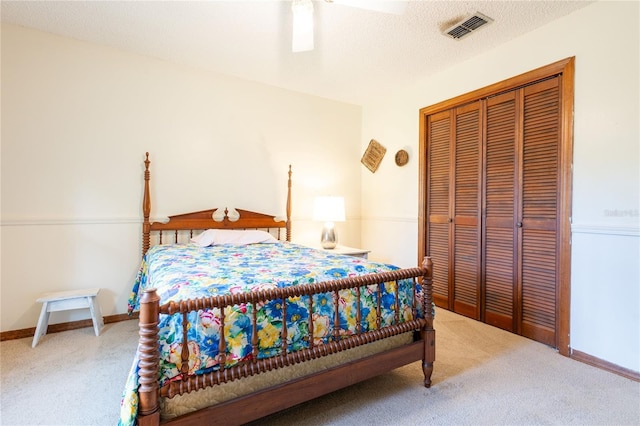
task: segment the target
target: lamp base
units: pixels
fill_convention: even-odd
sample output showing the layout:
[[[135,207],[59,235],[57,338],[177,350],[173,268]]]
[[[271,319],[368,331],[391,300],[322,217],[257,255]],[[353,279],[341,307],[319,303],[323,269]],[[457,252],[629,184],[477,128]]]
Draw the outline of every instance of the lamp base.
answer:
[[[322,241],[321,244],[322,248],[325,249],[334,249],[337,245],[337,243],[335,242]]]
[[[337,245],[337,239],[335,229],[332,223],[331,225],[325,225],[322,231],[321,238],[321,245],[323,249],[334,249]]]

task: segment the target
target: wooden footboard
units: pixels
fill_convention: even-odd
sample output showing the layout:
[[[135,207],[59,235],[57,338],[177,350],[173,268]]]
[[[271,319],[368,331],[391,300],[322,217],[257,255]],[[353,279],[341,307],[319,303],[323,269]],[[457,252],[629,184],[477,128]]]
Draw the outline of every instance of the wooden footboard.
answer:
[[[432,263],[430,258],[425,258],[422,267],[368,275],[326,282],[263,291],[172,302],[160,306],[159,298],[154,289],[147,290],[141,298],[139,323],[140,331],[140,379],[138,421],[140,425],[155,425],[160,423],[159,398],[174,396],[318,358],[400,334],[412,332],[414,337],[412,343],[276,386],[277,392],[270,388],[241,397],[174,419],[169,423],[194,424],[212,424],[219,423],[240,425],[407,364],[421,360],[425,386],[429,388],[435,357],[435,332],[433,326],[432,297]],[[257,351],[256,309],[252,310],[253,342],[254,352],[253,361],[226,368],[224,360],[226,345],[224,336],[220,336],[220,369],[200,376],[188,375],[186,368],[182,373],[182,378],[160,388],[158,381],[159,373],[159,356],[158,327],[160,314],[185,316],[191,310],[220,309],[222,324],[220,328],[224,330],[224,307],[242,304],[256,304],[281,299],[325,293],[353,289],[359,301],[361,287],[411,278],[414,287],[413,320],[401,322],[397,305],[395,323],[366,332],[358,331],[354,336],[339,336],[339,325],[334,331],[334,338],[328,343],[314,345],[311,309],[314,297],[309,297],[309,329],[310,335],[308,348],[292,352],[287,351],[287,327],[282,327],[282,354],[258,360]],[[182,348],[183,367],[188,364],[188,343],[185,338]],[[336,325],[340,312],[339,297],[335,297]],[[418,303],[422,304],[423,319],[418,317]],[[286,303],[282,303],[282,316],[286,317]],[[399,298],[399,286],[395,285],[396,302]],[[417,284],[421,284],[421,295],[416,291]],[[360,324],[359,305],[356,323]],[[378,323],[380,326],[380,308],[378,308]],[[183,327],[189,327],[185,320]]]

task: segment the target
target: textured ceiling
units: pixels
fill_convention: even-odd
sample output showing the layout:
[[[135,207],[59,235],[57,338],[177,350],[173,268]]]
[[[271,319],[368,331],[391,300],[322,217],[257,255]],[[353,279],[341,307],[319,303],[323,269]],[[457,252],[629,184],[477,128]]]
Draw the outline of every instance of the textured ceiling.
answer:
[[[315,1],[315,48],[313,52],[291,53],[291,1],[9,1],[1,0],[2,22],[16,24],[149,56],[311,94],[358,104],[366,102],[373,93],[377,98],[404,83],[408,84],[483,52],[588,5],[588,1],[408,1],[403,15],[371,11],[323,1]],[[457,21],[475,12],[480,12],[494,19],[493,23],[460,40],[453,40],[442,35],[443,31]]]

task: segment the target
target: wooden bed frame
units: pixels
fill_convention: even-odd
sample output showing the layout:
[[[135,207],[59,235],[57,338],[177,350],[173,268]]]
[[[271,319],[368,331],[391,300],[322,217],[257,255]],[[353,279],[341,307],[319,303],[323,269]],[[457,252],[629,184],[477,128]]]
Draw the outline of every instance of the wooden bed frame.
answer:
[[[243,424],[373,377],[410,363],[421,361],[424,375],[424,385],[430,388],[435,354],[435,335],[432,312],[432,262],[428,256],[420,267],[325,282],[264,291],[171,302],[161,306],[155,289],[146,290],[141,299],[139,322],[140,343],[138,424],[142,426],[164,424],[198,425],[207,424]],[[228,367],[200,376],[188,376],[184,370],[182,380],[173,382],[160,388],[158,381],[159,371],[159,348],[158,335],[159,313],[183,315],[194,310],[219,308],[222,312],[225,307],[242,303],[255,303],[284,298],[353,289],[360,295],[360,287],[411,278],[415,289],[416,282],[421,281],[424,318],[418,318],[415,305],[412,321],[399,323],[397,312],[395,324],[345,338],[336,339],[326,344],[314,345],[299,351],[286,353],[286,327],[282,328],[283,354],[267,359],[257,359],[245,364]],[[401,346],[246,395],[169,420],[160,420],[159,397],[169,397],[220,384],[329,355],[404,333],[413,333],[412,342]],[[222,221],[215,221],[211,218],[216,209],[173,216],[165,223],[150,223],[149,167],[150,161],[146,152],[144,180],[142,250],[144,255],[149,248],[151,232],[157,231],[162,239],[162,232],[173,231],[174,241],[178,241],[178,231],[190,232],[212,228],[244,229],[286,229],[286,242],[291,239],[291,166],[289,170],[286,221],[279,221],[273,216],[241,210],[238,220],[231,220],[226,209]],[[188,359],[188,346],[185,340],[182,351],[183,361]],[[220,353],[225,354],[225,338],[220,338]],[[254,329],[253,347],[257,347],[257,333]],[[225,328],[223,315],[221,328]]]

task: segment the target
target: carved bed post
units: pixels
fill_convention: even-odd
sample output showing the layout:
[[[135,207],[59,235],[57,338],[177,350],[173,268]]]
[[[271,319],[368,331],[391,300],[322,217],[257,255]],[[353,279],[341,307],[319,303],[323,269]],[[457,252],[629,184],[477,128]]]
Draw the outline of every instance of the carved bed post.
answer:
[[[288,188],[286,208],[286,241],[291,241],[291,182],[292,170],[291,165],[289,165],[288,178]]]
[[[427,388],[431,386],[431,377],[433,370],[433,364],[435,360],[435,331],[433,327],[433,298],[432,289],[433,263],[430,257],[425,257],[422,265],[427,271],[423,278],[422,286],[423,292],[423,310],[426,323],[421,332],[423,341],[425,345],[423,362],[422,366],[425,379],[424,383]]]
[[[159,306],[160,298],[157,294],[156,289],[149,289],[144,292],[140,301],[139,332],[140,337],[139,342],[139,396],[138,425],[142,426],[159,424],[160,419],[158,378],[159,374],[159,353],[158,330]]]
[[[144,219],[143,223],[142,246],[142,256],[144,257],[149,248],[150,244],[150,223],[149,219],[151,206],[149,190],[149,184],[150,176],[149,167],[150,163],[149,158],[149,154],[150,153],[146,152],[144,180],[143,211],[143,215]]]

